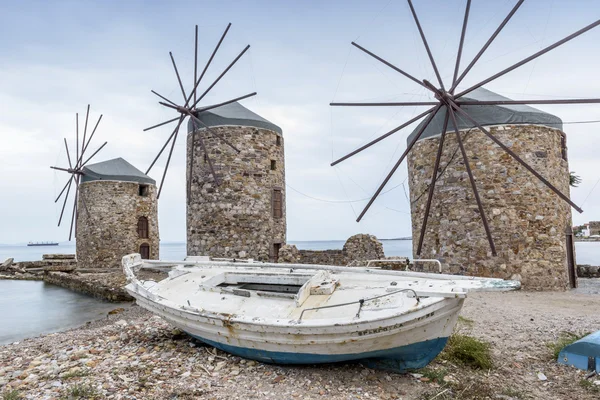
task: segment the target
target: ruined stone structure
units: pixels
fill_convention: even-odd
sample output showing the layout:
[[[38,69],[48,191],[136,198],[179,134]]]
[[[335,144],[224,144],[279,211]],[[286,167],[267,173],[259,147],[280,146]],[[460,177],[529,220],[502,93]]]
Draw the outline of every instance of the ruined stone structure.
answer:
[[[77,244],[77,258],[78,268],[121,268],[121,260],[124,255],[135,253],[141,253],[143,258],[159,259],[159,238],[155,181],[121,158],[84,166],[79,192],[76,236]]]
[[[342,249],[318,250],[298,250],[295,245],[286,245],[281,248],[279,252],[279,262],[288,263],[315,264],[325,265],[350,266],[366,266],[368,260],[377,260],[386,258],[383,249],[383,245],[375,236],[366,234],[358,234],[349,238],[345,243]]]
[[[497,250],[497,257],[492,256],[454,131],[448,127],[421,257],[440,259],[445,272],[473,275],[520,279],[526,289],[565,289],[569,283],[568,268],[570,255],[574,266],[574,253],[568,251],[566,231],[571,225],[571,207],[476,128],[460,124],[460,131]],[[569,196],[569,173],[566,150],[566,139],[560,119],[527,106],[494,107],[491,112],[484,106],[465,106],[474,108],[467,111],[489,129],[492,134],[510,148],[563,193]],[[412,217],[413,251],[415,258],[435,159],[438,150],[442,121],[445,115],[441,111],[435,118],[434,129],[427,129],[408,156],[409,181]],[[484,96],[501,97],[485,90]]]
[[[590,221],[589,224],[589,235],[592,236],[596,235],[600,235],[600,221]]]
[[[237,103],[227,105],[199,113],[198,118],[206,125],[200,125],[192,119],[188,125],[187,148],[187,179],[191,181],[191,188],[188,194],[187,217],[187,254],[192,256],[207,255],[214,257],[249,258],[266,261],[276,261],[281,247],[285,244],[286,236],[284,141],[280,128]],[[210,159],[221,183],[216,185],[208,163]],[[217,137],[216,132],[239,149],[239,154]],[[204,151],[199,136],[203,139],[209,158],[204,157]],[[192,146],[193,130],[196,129],[196,141]]]

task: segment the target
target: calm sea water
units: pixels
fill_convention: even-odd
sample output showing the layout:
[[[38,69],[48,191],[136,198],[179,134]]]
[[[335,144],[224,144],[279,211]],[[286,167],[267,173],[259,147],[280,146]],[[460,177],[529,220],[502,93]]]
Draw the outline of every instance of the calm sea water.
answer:
[[[41,334],[62,331],[82,325],[87,321],[99,319],[105,317],[109,311],[119,307],[129,306],[124,304],[106,302],[53,285],[38,281],[24,281],[0,280],[0,313],[2,322],[0,326],[0,344],[5,344]]]
[[[16,246],[10,246],[0,245],[0,262],[11,256],[16,261],[30,261],[41,260],[42,254],[51,254],[60,253],[75,254],[75,244],[71,243],[62,243],[58,246],[40,247],[29,247],[24,245]],[[580,264],[600,265],[600,242],[575,242],[577,262]],[[412,258],[412,240],[382,240],[386,256],[402,256]],[[160,244],[160,258],[164,260],[183,260],[186,255],[186,246],[185,242],[165,242]],[[333,240],[331,241],[292,241],[288,243],[296,245],[299,249],[314,250],[341,249],[346,241],[340,240]]]
[[[120,306],[118,304],[104,302],[86,295],[79,294],[63,288],[37,281],[18,281],[0,280],[0,345],[45,333],[61,331],[81,325],[88,321],[104,317],[108,311]],[[40,260],[42,254],[59,253],[75,253],[75,245],[69,243],[51,247],[0,246],[0,262],[7,258],[11,257],[18,261],[27,261]],[[576,242],[577,263],[600,265],[600,242]],[[404,256],[412,258],[412,240],[386,240],[382,241],[386,256]],[[160,244],[161,260],[183,260],[186,255],[185,242]],[[346,241],[290,241],[300,249],[322,250],[331,249],[341,249]]]

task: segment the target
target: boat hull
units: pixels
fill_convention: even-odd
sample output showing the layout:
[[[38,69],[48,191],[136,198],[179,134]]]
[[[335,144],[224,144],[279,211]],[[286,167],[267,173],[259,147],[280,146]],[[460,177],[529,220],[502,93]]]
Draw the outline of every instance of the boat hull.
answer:
[[[332,325],[318,327],[301,324],[277,326],[243,323],[204,317],[179,309],[170,308],[156,303],[133,290],[129,290],[130,294],[135,297],[139,305],[160,316],[189,335],[207,344],[234,355],[267,363],[286,364],[315,364],[358,361],[369,367],[402,373],[411,370],[422,368],[434,359],[443,349],[454,327],[465,299],[446,299],[431,306],[408,314],[376,321],[358,321],[354,324],[338,326]]]

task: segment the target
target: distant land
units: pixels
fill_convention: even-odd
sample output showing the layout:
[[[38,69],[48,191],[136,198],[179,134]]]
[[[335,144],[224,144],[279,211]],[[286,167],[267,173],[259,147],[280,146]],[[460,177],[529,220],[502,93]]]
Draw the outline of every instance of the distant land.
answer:
[[[401,237],[397,238],[389,238],[377,239],[383,241],[402,240],[412,240],[412,237]]]

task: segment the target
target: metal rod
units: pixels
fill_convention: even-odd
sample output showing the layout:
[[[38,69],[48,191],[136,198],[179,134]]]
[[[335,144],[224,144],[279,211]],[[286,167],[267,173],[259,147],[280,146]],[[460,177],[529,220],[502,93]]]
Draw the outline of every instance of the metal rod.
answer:
[[[439,83],[443,91],[444,89],[444,85],[430,49],[422,28],[414,8],[411,0],[407,0],[416,24],[425,47],[431,63]]]
[[[418,115],[410,120],[379,137],[355,150],[340,158],[330,164],[332,167],[339,163],[366,149],[371,146],[388,137],[394,133],[415,122],[432,112],[436,107],[433,107],[428,110]]]
[[[71,185],[73,180],[73,176],[71,176],[71,180],[70,178],[67,185],[68,186],[66,196],[64,200],[60,215],[58,223],[58,227],[60,227],[64,212],[67,201],[69,196]]]
[[[412,148],[441,107],[441,103],[435,107],[433,112],[429,115],[421,127],[418,132],[413,138],[409,144],[406,149],[390,172],[388,174],[384,180],[361,213],[357,218],[357,222],[359,222],[365,214],[391,178],[397,169],[408,153]]]
[[[100,146],[86,161],[81,164],[80,168],[84,167],[101,149],[108,143],[106,142]]]
[[[197,74],[198,54],[198,25],[195,25],[195,40],[194,61],[194,81],[193,79],[194,87],[197,80]],[[194,103],[196,100],[196,92],[194,89],[193,93],[194,97]]]
[[[186,118],[183,114],[178,117],[179,121],[178,125],[176,127],[157,155],[145,173],[147,175],[163,152],[168,144],[175,135],[184,119]]]
[[[73,168],[70,156],[68,147],[67,140],[68,139],[64,138],[64,142],[66,151],[67,159],[68,157],[69,168],[71,169]]]
[[[402,70],[389,62],[373,53],[361,46],[354,42],[351,42],[351,44],[367,54],[381,62],[387,66],[391,68],[420,85],[424,87],[423,83],[418,79]]]
[[[216,184],[218,187],[221,183],[216,173],[213,165],[211,160],[204,142],[202,137],[201,134],[198,138],[201,146],[206,156],[207,162],[208,164]]]
[[[547,47],[532,55],[517,63],[482,81],[461,92],[461,93],[454,97],[460,97],[488,83],[525,64],[563,44],[600,25],[600,20],[597,21],[585,27],[561,40]]]
[[[589,98],[587,99],[564,99],[542,100],[496,100],[488,101],[466,100],[465,101],[457,100],[456,104],[460,106],[467,105],[508,105],[531,104],[595,104],[600,103],[600,99],[596,98]]]
[[[151,90],[152,93],[164,100],[176,107],[179,105],[174,102],[161,95],[155,91],[153,90]]]
[[[194,103],[190,108],[194,108],[198,102],[202,100],[208,93],[220,80],[235,64],[243,55],[250,47],[250,45],[247,45],[241,52],[228,66],[217,78],[206,90]]]
[[[176,117],[172,119],[161,123],[150,127],[143,130],[143,131],[147,131],[164,125],[168,124],[175,121],[179,119],[181,117]]]
[[[85,152],[94,135],[99,124],[103,116],[102,114],[101,114],[90,136],[87,142],[84,147],[83,152]],[[79,168],[78,164],[79,164],[83,156],[84,155],[81,155],[78,160],[77,163],[76,168]]]
[[[220,134],[215,130],[214,130],[199,119],[193,114],[190,112],[188,112],[188,115],[193,119],[198,122],[202,125],[208,130],[220,139],[238,153],[242,152],[230,142],[227,140]]]
[[[328,105],[333,106],[434,106],[439,104],[439,102],[392,102],[370,103],[347,103],[349,102],[343,103],[333,102]]]
[[[252,93],[232,99],[221,103],[215,104],[197,109],[196,112],[203,112],[212,109],[216,108],[229,104],[248,98],[256,95],[257,93],[256,92],[252,92]]]
[[[451,117],[457,139],[463,158],[465,166],[478,207],[480,215],[486,234],[493,256],[497,256],[497,254],[494,242],[483,207],[473,175],[465,148],[457,124],[455,115],[451,107],[448,107],[449,112]]]
[[[86,140],[87,129],[89,116],[90,106],[90,104],[88,104],[86,113],[86,117],[84,127],[84,132],[83,134],[81,156],[83,157]]]
[[[450,93],[453,93],[454,88],[456,83],[462,55],[462,53],[468,20],[470,10],[471,0],[467,0],[464,19],[461,34],[458,51],[456,61],[452,84],[452,88]]]
[[[185,91],[179,74],[172,52],[169,52],[170,57],[174,68],[179,85],[182,92],[183,98],[185,101],[187,98],[187,94],[186,96]]]
[[[442,130],[434,167],[432,174],[426,206],[421,230],[416,254],[420,257],[426,229],[432,201],[436,182],[437,180],[437,175],[443,150],[443,147],[449,118],[448,107],[446,107],[446,113]]]
[[[541,181],[562,199],[569,204],[579,212],[582,213],[582,209],[574,203],[571,200],[537,172],[509,148],[501,142],[487,130],[484,128],[467,113],[456,105],[451,99],[449,101],[454,109],[477,127],[481,131],[524,167]]]
[[[168,169],[172,155],[177,138],[179,130],[179,128],[181,124],[178,124],[175,133],[171,146],[163,174],[160,185],[159,190],[157,195],[157,199],[159,199]]]
[[[479,59],[484,53],[491,44],[502,30],[525,0],[519,0],[518,2],[492,35],[466,68],[458,78],[454,82],[450,92],[453,93],[456,88]]]

